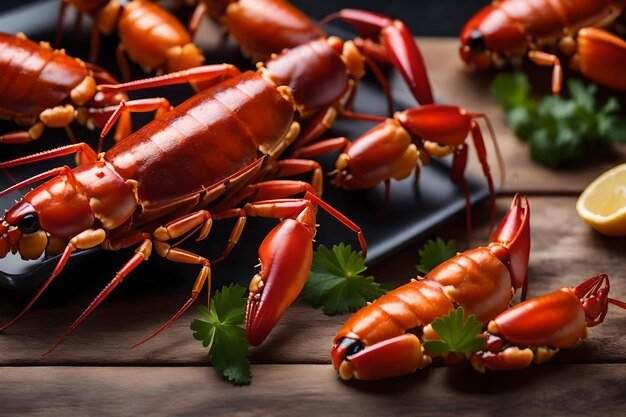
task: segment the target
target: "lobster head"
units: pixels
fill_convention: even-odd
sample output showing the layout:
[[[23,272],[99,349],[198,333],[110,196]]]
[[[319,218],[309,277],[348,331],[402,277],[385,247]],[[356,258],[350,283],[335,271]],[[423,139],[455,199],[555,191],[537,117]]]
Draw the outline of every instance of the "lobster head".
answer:
[[[0,257],[4,257],[10,252],[14,254],[18,253],[23,260],[33,260],[38,259],[44,254],[51,256],[57,255],[72,237],[92,226],[95,219],[86,197],[78,192],[67,176],[59,176],[34,189],[27,194],[10,209],[5,214],[0,221]]]
[[[510,18],[503,10],[506,6],[502,3],[497,5],[488,5],[482,9],[467,22],[460,35],[460,54],[462,59],[469,67],[479,70],[488,68],[504,61],[500,55],[506,53],[507,55],[519,51],[523,53],[527,47],[527,38],[520,27],[512,22]]]
[[[339,156],[335,164],[336,171],[333,181],[334,185],[348,190],[372,188],[382,181],[391,178],[398,180],[405,178],[415,169],[418,157],[417,148],[411,142],[411,138],[407,132],[397,121],[389,119],[369,130],[356,140],[348,145]]]

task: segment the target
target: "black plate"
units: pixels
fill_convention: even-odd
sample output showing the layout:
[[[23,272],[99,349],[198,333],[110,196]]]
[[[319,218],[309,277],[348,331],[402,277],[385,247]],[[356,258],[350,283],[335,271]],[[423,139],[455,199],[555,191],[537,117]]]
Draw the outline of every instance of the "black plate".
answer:
[[[445,161],[434,161],[422,170],[417,187],[413,178],[392,182],[391,202],[386,218],[379,218],[384,199],[384,185],[371,190],[350,192],[335,189],[326,183],[324,199],[363,228],[368,244],[368,264],[373,264],[417,239],[465,209],[465,200],[460,188],[449,180],[449,159]],[[255,271],[257,248],[264,236],[277,222],[264,219],[250,219],[239,244],[229,259],[218,266],[214,272],[214,289],[221,283],[235,281],[245,285]],[[52,40],[59,0],[49,0],[0,15],[0,29],[8,33],[24,32],[33,40]],[[56,259],[49,259],[35,266],[28,266],[25,273],[21,262],[17,267],[8,265],[7,260],[0,261],[0,285],[15,288],[26,288],[39,284],[56,263]],[[114,262],[118,269],[133,251],[126,250],[117,253],[75,254],[68,267],[64,274],[98,274],[102,269],[97,264]],[[63,129],[48,129],[39,141],[26,145],[0,147],[1,161],[69,143]],[[341,242],[359,246],[354,234],[320,210],[318,218],[319,227],[316,242],[330,247]],[[355,110],[360,112],[384,115],[386,108],[384,97],[377,83],[366,79],[359,90]],[[206,242],[184,246],[208,257],[215,257],[222,249],[231,224],[219,225]],[[72,26],[67,23],[63,45],[71,55],[86,59],[88,30],[83,30],[81,38],[71,33]],[[396,72],[390,74],[396,110],[417,106]],[[329,135],[355,138],[371,127],[373,123],[339,120]],[[73,163],[71,159],[50,161],[12,169],[10,173],[20,180],[58,165]],[[139,93],[131,97],[167,95],[175,104],[192,93],[187,87],[168,88]],[[98,64],[115,72],[116,65],[113,55],[116,40],[112,37],[104,41]],[[471,200],[473,204],[488,197],[486,182],[481,178],[468,178]],[[235,62],[250,65],[238,56],[232,56],[232,46],[223,50],[206,52],[207,62]],[[164,264],[152,259],[135,272],[139,274],[159,273]],[[95,133],[73,126],[75,134],[95,147]],[[0,208],[10,208],[16,195],[0,198]],[[12,183],[0,175],[0,188],[4,189]],[[11,123],[1,123],[0,128],[3,132],[15,128]],[[332,170],[332,158],[325,158],[324,164]],[[173,271],[182,270],[179,265]]]

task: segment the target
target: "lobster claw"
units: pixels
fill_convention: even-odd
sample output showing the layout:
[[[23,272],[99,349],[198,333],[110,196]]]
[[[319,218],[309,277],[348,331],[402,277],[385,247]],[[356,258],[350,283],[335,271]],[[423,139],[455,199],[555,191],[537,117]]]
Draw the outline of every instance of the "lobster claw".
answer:
[[[510,270],[512,284],[515,289],[523,287],[522,300],[525,298],[525,290],[530,251],[530,210],[527,198],[524,196],[525,206],[521,206],[519,194],[516,194],[512,202],[509,210],[490,239],[491,244],[500,244],[508,250],[509,272]]]
[[[327,17],[324,21],[337,18],[353,24],[364,37],[371,38],[379,38],[381,44],[385,49],[387,57],[400,72],[414,96],[420,104],[434,104],[432,90],[422,55],[411,33],[406,25],[399,20],[393,20],[386,16],[358,9],[344,9]]]
[[[246,313],[246,334],[251,345],[256,346],[263,342],[269,333],[286,310],[296,298],[302,289],[307,279],[312,261],[312,238],[310,230],[294,219],[285,219],[266,236],[259,249],[259,254],[261,270],[252,280],[249,287],[250,291]]]
[[[266,237],[259,248],[259,255],[261,270],[251,281],[246,314],[246,334],[251,345],[256,346],[262,343],[282,315],[300,293],[308,277],[312,262],[313,254],[312,244],[316,231],[316,206],[322,208],[346,226],[356,232],[364,255],[366,251],[365,239],[360,228],[346,217],[311,192],[306,192],[304,199],[278,199],[246,204],[245,209],[248,216],[264,216],[284,219]]]
[[[408,374],[429,364],[431,358],[423,354],[423,349],[419,340],[414,334],[407,333],[366,347],[359,341],[348,337],[340,339],[335,343],[332,353],[332,362],[334,367],[339,373],[342,379],[347,380],[353,377],[360,380],[378,380]]]

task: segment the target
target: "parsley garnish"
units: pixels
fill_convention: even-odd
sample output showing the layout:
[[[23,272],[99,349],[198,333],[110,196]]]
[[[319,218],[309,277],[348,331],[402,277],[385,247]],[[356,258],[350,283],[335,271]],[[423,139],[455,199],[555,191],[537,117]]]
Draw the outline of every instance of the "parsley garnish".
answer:
[[[304,300],[316,308],[323,307],[324,313],[328,315],[341,314],[355,311],[366,305],[366,303],[384,295],[386,291],[381,288],[379,284],[375,282],[373,277],[361,275],[367,269],[361,252],[353,251],[350,245],[345,245],[341,243],[330,250],[323,245],[319,245],[313,256],[313,260],[310,274],[302,292]]]
[[[420,258],[420,263],[416,267],[418,271],[423,274],[428,274],[433,269],[440,264],[456,255],[458,251],[455,240],[453,239],[446,242],[441,238],[437,236],[436,240],[428,240],[421,250],[418,251]]]
[[[536,101],[531,95],[531,87],[526,76],[520,73],[501,73],[496,76],[491,88],[492,95],[502,104],[505,110],[507,121],[518,137],[529,144],[531,156],[535,161],[551,167],[571,166],[592,154],[600,152],[608,153],[614,143],[626,143],[626,119],[619,116],[619,104],[615,97],[610,98],[601,106],[595,98],[598,86],[575,79],[569,79],[567,85],[570,98],[550,95]]]
[[[212,364],[218,372],[222,373],[233,384],[239,385],[250,384],[251,376],[249,356],[249,344],[246,338],[245,330],[242,326],[245,322],[246,298],[244,298],[247,289],[235,284],[224,286],[221,291],[216,291],[210,302],[210,310],[202,306],[198,309],[200,314],[205,320],[194,319],[190,326],[193,331],[194,338],[202,342],[203,346],[209,348],[209,354]]]
[[[461,306],[455,310],[451,310],[447,316],[440,317],[433,321],[431,325],[433,329],[437,332],[441,340],[431,341],[424,342],[424,348],[431,351],[441,354],[452,353],[469,353],[478,351],[486,344],[486,339],[479,336],[483,327],[481,323],[476,320],[473,314],[469,316],[464,321],[464,311]]]

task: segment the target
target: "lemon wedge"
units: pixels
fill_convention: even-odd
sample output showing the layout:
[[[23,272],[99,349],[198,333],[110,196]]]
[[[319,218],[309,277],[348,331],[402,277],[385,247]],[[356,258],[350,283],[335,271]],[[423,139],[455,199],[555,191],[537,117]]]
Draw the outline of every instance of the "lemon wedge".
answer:
[[[576,210],[579,216],[592,227],[600,233],[611,236],[626,236],[626,162],[608,170],[602,174],[588,185],[577,200],[576,206]]]

